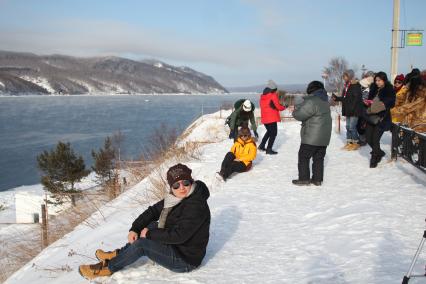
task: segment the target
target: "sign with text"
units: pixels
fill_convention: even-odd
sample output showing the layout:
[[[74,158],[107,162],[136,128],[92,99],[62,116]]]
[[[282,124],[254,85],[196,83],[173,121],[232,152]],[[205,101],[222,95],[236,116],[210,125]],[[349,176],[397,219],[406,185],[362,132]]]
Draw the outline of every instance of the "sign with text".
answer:
[[[409,46],[422,46],[422,42],[423,34],[419,32],[415,32],[417,33],[407,33],[406,41],[406,45]]]

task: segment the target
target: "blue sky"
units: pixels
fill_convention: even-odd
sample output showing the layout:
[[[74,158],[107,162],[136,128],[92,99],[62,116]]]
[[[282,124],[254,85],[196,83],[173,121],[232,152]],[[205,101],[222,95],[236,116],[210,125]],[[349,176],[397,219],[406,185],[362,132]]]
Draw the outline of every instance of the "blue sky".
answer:
[[[263,84],[270,78],[281,84],[302,83],[321,78],[322,69],[332,57],[341,56],[347,59],[352,67],[359,70],[363,64],[369,69],[376,71],[382,70],[389,73],[390,67],[390,53],[393,0],[360,0],[356,1],[332,0],[280,0],[216,0],[206,1],[200,0],[114,1],[100,0],[84,1],[76,0],[70,1],[0,0],[0,50],[24,51],[39,54],[63,54],[79,56],[92,56],[115,55],[135,59],[154,58],[176,65],[185,65],[212,76],[225,86],[245,86]],[[401,0],[400,29],[426,29],[426,0]],[[399,72],[407,73],[412,66],[426,70],[426,47],[410,47],[400,50]]]

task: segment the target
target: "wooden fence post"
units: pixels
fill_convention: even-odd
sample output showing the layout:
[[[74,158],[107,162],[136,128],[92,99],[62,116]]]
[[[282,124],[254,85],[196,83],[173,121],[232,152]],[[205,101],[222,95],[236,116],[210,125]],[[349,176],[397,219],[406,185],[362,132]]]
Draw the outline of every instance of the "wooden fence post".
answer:
[[[340,121],[341,119],[340,114],[338,114],[337,119],[337,133],[340,134]]]
[[[48,233],[47,222],[46,205],[44,204],[41,205],[42,217],[42,248],[44,248],[48,246]]]

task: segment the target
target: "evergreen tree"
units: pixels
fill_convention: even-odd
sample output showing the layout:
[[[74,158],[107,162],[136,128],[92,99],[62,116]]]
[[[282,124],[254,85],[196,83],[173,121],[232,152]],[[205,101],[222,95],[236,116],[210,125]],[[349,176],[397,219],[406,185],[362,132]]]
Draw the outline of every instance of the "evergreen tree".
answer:
[[[114,175],[113,171],[115,167],[115,160],[116,156],[115,152],[116,152],[112,144],[111,138],[107,137],[104,142],[104,147],[100,148],[98,152],[92,150],[92,156],[94,160],[94,164],[91,169],[96,173],[98,181],[102,184],[106,184],[110,182]]]
[[[73,205],[75,205],[74,194],[80,191],[75,189],[75,183],[79,182],[84,177],[88,175],[90,171],[86,170],[84,161],[82,156],[77,157],[70,145],[70,143],[64,143],[59,141],[55,149],[49,152],[45,151],[37,157],[38,167],[44,174],[41,178],[41,182],[45,189],[51,193],[55,199],[57,204],[62,204],[67,199],[72,201]]]

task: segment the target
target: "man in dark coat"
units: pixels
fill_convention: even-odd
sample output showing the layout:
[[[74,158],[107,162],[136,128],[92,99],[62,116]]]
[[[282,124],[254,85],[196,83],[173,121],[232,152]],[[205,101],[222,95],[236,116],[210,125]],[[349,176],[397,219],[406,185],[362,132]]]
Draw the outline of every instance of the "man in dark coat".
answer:
[[[326,153],[326,149],[330,141],[332,126],[332,120],[330,112],[330,107],[327,94],[322,83],[318,81],[314,81],[308,84],[307,91],[308,95],[304,97],[304,101],[300,104],[296,105],[292,115],[297,120],[302,121],[301,136],[301,143],[298,155],[298,163],[299,179],[291,181],[296,185],[310,185],[311,182],[317,186],[322,185],[324,168],[324,158]],[[309,165],[311,157],[313,159],[312,170],[313,174],[311,180]]]
[[[83,277],[90,279],[102,276],[108,276],[115,272],[120,270],[136,261],[141,257],[145,256],[157,263],[175,272],[188,272],[198,267],[201,263],[206,253],[206,248],[209,240],[210,212],[207,202],[209,191],[205,184],[201,181],[193,181],[190,168],[182,164],[177,164],[169,169],[167,173],[167,180],[170,187],[170,191],[165,198],[147,209],[133,222],[128,235],[128,243],[120,249],[108,252],[98,249],[95,255],[102,262],[92,265],[81,265],[78,270]]]
[[[344,88],[340,97],[333,94],[332,99],[336,101],[342,101],[342,115],[346,117],[346,135],[347,143],[344,148],[346,150],[357,150],[360,146],[359,141],[359,137],[357,129],[358,118],[362,113],[363,104],[362,99],[362,91],[361,86],[355,78],[354,70],[348,70],[343,73]]]

